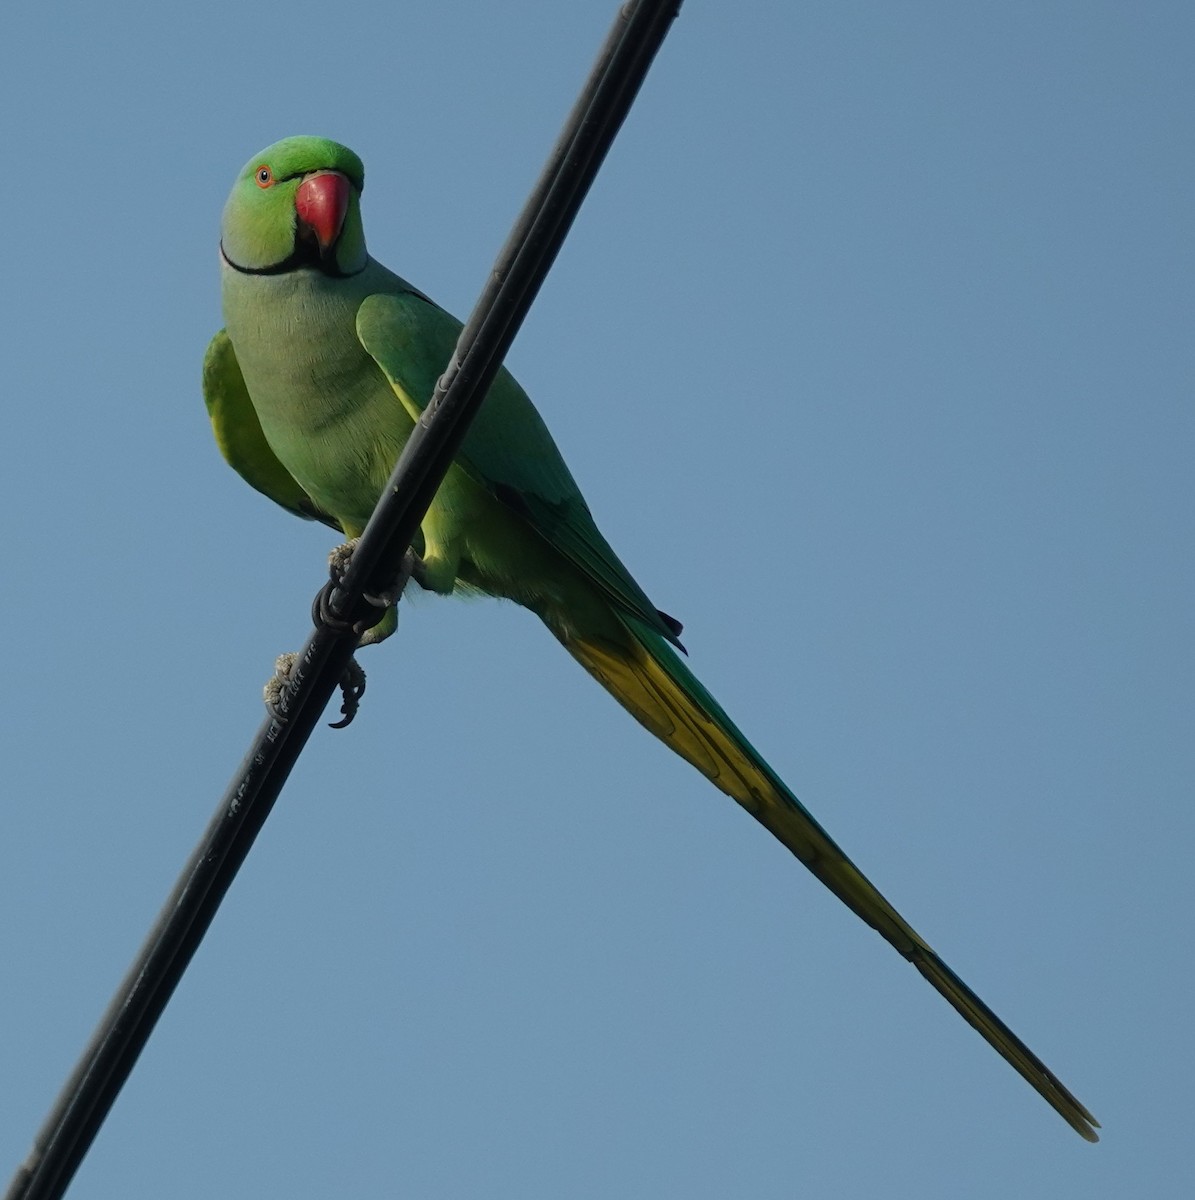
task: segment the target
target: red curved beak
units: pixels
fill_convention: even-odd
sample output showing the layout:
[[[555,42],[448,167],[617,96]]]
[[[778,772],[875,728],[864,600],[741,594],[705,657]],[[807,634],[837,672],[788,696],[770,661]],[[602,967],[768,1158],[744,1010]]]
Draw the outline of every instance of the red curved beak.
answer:
[[[295,196],[295,207],[301,230],[309,231],[316,239],[322,252],[326,252],[336,241],[340,234],[347,212],[350,195],[350,183],[345,175],[333,170],[310,175],[301,182]]]

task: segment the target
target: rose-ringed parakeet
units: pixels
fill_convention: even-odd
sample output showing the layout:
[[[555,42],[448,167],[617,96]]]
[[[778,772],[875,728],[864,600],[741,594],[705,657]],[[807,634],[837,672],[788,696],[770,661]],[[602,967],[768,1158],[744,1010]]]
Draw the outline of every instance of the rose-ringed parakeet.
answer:
[[[367,255],[360,208],[364,168],[355,153],[329,140],[297,136],[276,143],[251,159],[237,178],[224,210],[220,245],[225,327],[210,343],[204,366],[204,395],[221,452],[248,483],[290,511],[328,524],[351,538],[361,534],[395,462],[453,349],[462,326],[428,297]],[[513,376],[501,370],[422,524],[415,578],[424,587],[445,594],[459,587],[513,600],[536,613],[565,648],[641,723],[744,807],[849,907],[907,958],[1085,1139],[1095,1141],[1094,1118],[1039,1059],[949,968],[854,865],[735,726],[678,655],[680,625],[656,609],[605,540],[541,418]],[[379,641],[395,628],[393,610],[373,635]]]

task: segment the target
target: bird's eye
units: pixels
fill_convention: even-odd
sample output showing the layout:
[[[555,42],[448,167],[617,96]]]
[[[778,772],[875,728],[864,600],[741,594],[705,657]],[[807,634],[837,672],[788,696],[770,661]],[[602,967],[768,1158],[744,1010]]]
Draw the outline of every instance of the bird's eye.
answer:
[[[256,169],[255,176],[255,181],[259,187],[264,188],[270,187],[274,183],[274,178],[271,170],[269,166],[263,164]]]

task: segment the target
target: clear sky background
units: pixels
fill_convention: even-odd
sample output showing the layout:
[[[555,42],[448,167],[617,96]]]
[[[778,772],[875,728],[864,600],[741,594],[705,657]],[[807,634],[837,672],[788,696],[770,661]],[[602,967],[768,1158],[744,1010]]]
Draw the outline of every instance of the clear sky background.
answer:
[[[371,689],[350,731],[319,730],[74,1185],[75,1197],[678,1197],[1157,1198],[1192,1194],[1193,513],[1193,10],[1189,3],[687,3],[509,359],[553,429],[604,530],[657,604],[684,620],[692,665],[795,790],[901,910],[1102,1119],[1106,1141],[1088,1147],[894,954],[732,803],[635,725],[524,611],[496,603],[415,599],[392,643],[364,655]],[[159,5],[12,5],[0,36],[4,278],[3,690],[0,694],[0,1171],[20,1160],[256,729],[273,656],[302,643],[332,534],[276,510],[223,466],[199,394],[200,359],[220,320],[216,250],[220,207],[241,164],[279,136],[317,132],[349,143],[366,161],[365,221],[371,252],[462,315],[468,311],[615,14],[614,0]]]

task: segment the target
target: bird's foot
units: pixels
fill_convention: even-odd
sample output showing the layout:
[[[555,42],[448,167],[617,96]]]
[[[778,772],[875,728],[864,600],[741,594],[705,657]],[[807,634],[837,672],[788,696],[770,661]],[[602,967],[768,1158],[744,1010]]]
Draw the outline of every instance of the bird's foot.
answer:
[[[298,655],[292,651],[278,656],[275,661],[275,673],[263,687],[263,697],[266,709],[273,718],[281,723],[286,721],[286,716],[280,711],[279,707],[290,681],[290,675]]]
[[[388,608],[397,605],[407,584],[417,572],[418,564],[417,556],[408,548],[403,556],[397,576],[389,587],[376,593],[363,593],[365,599],[371,604],[380,608]],[[330,575],[334,583],[339,585],[343,580],[360,538],[354,538],[334,548],[330,553],[328,559]]]
[[[275,663],[275,672],[263,689],[263,696],[267,710],[274,719],[284,724],[288,718],[280,709],[286,690],[291,685],[291,677],[298,655],[292,651],[279,656]],[[351,658],[339,682],[342,697],[341,720],[329,724],[333,728],[343,728],[352,722],[357,713],[366,684],[366,675],[355,658]]]
[[[397,605],[408,583],[413,577],[418,581],[420,577],[421,561],[409,547],[402,558],[397,576],[387,588],[376,593],[364,592],[363,597],[370,605],[386,611],[384,617],[376,624],[362,633],[360,645],[376,644],[392,634],[398,626]],[[360,538],[354,538],[335,548],[329,555],[329,572],[332,583],[338,587],[342,582]]]

